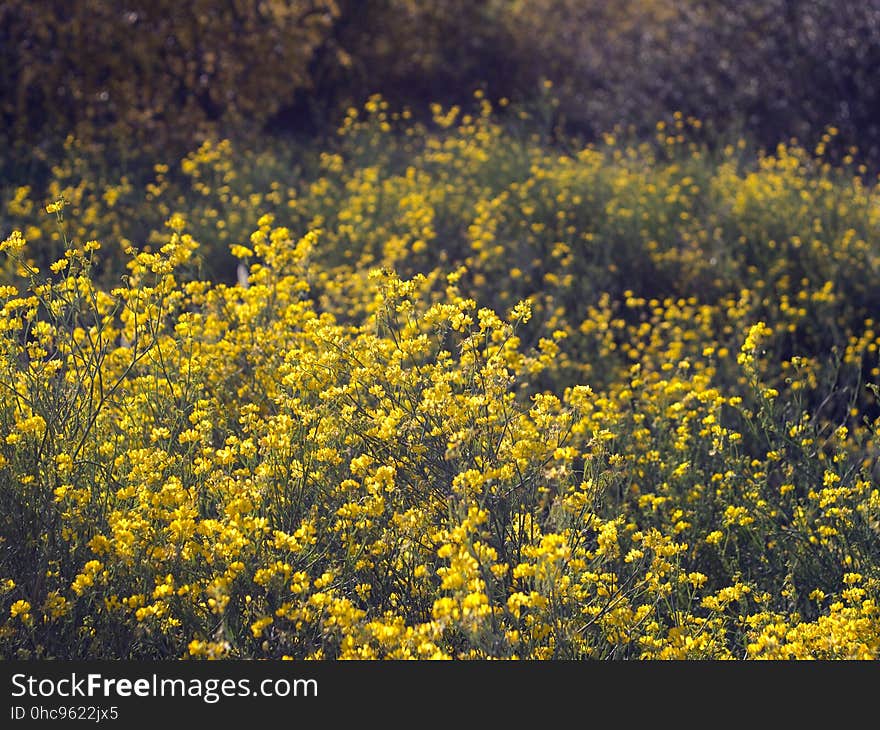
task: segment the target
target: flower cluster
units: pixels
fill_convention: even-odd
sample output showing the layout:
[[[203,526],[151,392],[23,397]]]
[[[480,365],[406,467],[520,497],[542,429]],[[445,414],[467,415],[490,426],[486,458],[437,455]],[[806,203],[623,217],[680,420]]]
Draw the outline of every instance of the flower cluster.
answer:
[[[436,108],[434,126],[412,122],[375,97],[343,122],[337,148],[323,151],[298,180],[273,179],[262,189],[254,171],[281,171],[264,152],[239,165],[229,142],[206,143],[183,161],[176,180],[159,164],[145,197],[161,224],[145,223],[136,185],[101,187],[60,168],[47,209],[19,187],[7,197],[7,214],[19,224],[0,246],[7,260],[0,301],[0,653],[5,658],[713,658],[876,658],[880,652],[880,494],[876,479],[878,343],[876,321],[878,194],[862,178],[785,147],[749,166],[735,146],[715,158],[686,138],[688,119],[650,145],[607,143],[566,155],[505,135],[482,97],[475,111]],[[236,275],[209,278],[201,267],[222,248]]]

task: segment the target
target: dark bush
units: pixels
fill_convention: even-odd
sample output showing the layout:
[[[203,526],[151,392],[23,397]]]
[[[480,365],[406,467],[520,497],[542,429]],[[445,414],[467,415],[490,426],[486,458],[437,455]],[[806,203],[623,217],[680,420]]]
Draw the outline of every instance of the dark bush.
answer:
[[[71,133],[84,140],[116,137],[127,145],[182,143],[189,146],[202,135],[261,123],[275,113],[296,90],[309,84],[308,66],[315,48],[323,40],[339,11],[332,0],[190,0],[130,0],[123,4],[92,0],[8,0],[0,5],[0,120],[12,142],[34,143]]]
[[[679,111],[771,147],[792,137],[811,146],[829,126],[838,127],[840,151],[857,144],[864,159],[880,161],[880,90],[874,78],[880,63],[880,0],[512,0],[196,0],[189,2],[132,0],[123,5],[92,0],[8,1],[0,5],[0,120],[8,142],[29,144],[71,133],[84,140],[116,133],[129,147],[183,142],[190,148],[206,135],[272,130],[331,131],[342,110],[380,92],[393,106],[424,110],[430,102],[463,103],[481,86],[494,101],[503,95],[528,104],[540,99],[543,78],[553,80],[559,99],[556,121],[591,139],[619,124],[648,134],[657,122]]]
[[[532,66],[556,81],[561,94],[561,110],[571,128],[596,134],[619,124],[647,133],[657,121],[677,111],[711,122],[717,127],[747,133],[768,148],[793,136],[810,145],[820,138],[828,125],[839,128],[841,145],[857,145],[865,159],[880,160],[880,89],[876,82],[876,70],[880,65],[880,0],[671,0],[604,2],[600,0],[537,0],[512,4],[504,19],[516,31],[517,55],[533,57]]]

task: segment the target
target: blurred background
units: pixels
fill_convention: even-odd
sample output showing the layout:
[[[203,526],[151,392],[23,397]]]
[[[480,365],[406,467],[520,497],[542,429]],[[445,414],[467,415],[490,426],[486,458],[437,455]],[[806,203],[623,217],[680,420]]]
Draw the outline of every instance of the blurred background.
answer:
[[[524,105],[539,100],[550,80],[557,98],[553,123],[568,133],[589,139],[620,125],[642,133],[677,111],[700,119],[721,135],[745,135],[767,148],[793,137],[809,146],[832,124],[842,149],[855,144],[862,159],[876,163],[880,156],[880,0],[423,0],[124,0],[5,0],[0,3],[0,114],[4,162],[33,158],[70,134],[93,144],[177,154],[216,134],[240,138],[268,134],[319,135],[333,130],[345,109],[378,92],[394,106],[426,113],[428,102],[458,103],[481,87],[492,100],[506,98]]]

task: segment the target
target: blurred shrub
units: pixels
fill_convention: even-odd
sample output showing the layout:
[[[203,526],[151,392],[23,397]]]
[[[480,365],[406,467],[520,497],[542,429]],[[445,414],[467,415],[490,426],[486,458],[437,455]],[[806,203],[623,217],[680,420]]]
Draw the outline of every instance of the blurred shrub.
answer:
[[[314,89],[304,90],[279,119],[286,126],[302,124],[304,110],[318,129],[337,110],[363,104],[369,96],[378,92],[393,106],[409,106],[416,110],[425,109],[431,103],[462,103],[477,86],[486,86],[497,96],[513,93],[527,85],[524,80],[530,76],[531,52],[517,47],[515,40],[518,31],[505,22],[504,4],[493,0],[336,0],[340,15],[312,62]]]
[[[801,0],[624,0],[613,5],[596,0],[522,0],[507,4],[498,18],[511,28],[517,55],[532,58],[532,67],[555,81],[562,95],[561,111],[573,128],[599,134],[621,123],[647,132],[656,121],[678,111],[712,122],[718,127],[746,132],[768,148],[792,136],[812,145],[830,124],[838,127],[846,145],[856,143],[865,156],[876,160],[880,151],[880,127],[876,118],[880,97],[872,79],[880,61],[880,1]]]
[[[61,139],[71,133],[82,139],[99,139],[111,131],[128,145],[149,143],[157,148],[170,142],[192,143],[203,131],[238,128],[246,121],[258,124],[273,114],[296,89],[309,83],[308,62],[330,27],[338,10],[333,0],[231,0],[186,2],[132,0],[123,5],[90,0],[33,2],[11,0],[0,5],[0,119],[11,140],[31,144],[60,133]]]
[[[462,103],[480,86],[494,102],[505,96],[525,103],[541,97],[544,79],[552,80],[561,98],[555,121],[592,139],[620,124],[645,133],[678,110],[735,135],[746,133],[768,148],[793,136],[811,146],[830,124],[840,129],[841,151],[856,143],[865,157],[880,160],[879,95],[872,78],[880,59],[880,0],[833,2],[829,0],[622,0],[614,4],[593,0],[232,0],[180,3],[133,1],[121,6],[89,0],[34,2],[11,0],[0,7],[0,117],[9,139],[29,146],[55,135],[88,139],[116,132],[128,147],[184,141],[189,149],[209,132],[231,135],[267,129],[330,131],[346,107],[359,106],[377,91],[393,106],[425,109],[429,102]]]

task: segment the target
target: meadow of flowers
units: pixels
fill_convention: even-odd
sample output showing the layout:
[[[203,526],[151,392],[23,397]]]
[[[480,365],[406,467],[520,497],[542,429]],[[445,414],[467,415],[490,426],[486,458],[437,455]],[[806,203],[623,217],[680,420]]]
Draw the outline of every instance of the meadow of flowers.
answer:
[[[677,116],[644,142],[608,134],[600,144],[567,141],[478,95],[469,108],[434,106],[432,121],[419,121],[376,98],[345,116],[336,138],[319,147],[240,148],[227,140],[207,141],[182,159],[157,160],[146,176],[101,164],[71,137],[45,185],[18,183],[2,188],[0,305],[0,654],[3,658],[588,659],[871,659],[880,656],[880,494],[878,483],[880,404],[880,199],[875,180],[849,156],[832,165],[823,149],[836,140],[833,127],[814,150],[791,144],[760,154],[741,141],[708,145],[698,120]]]

